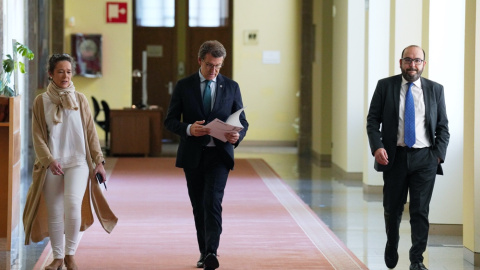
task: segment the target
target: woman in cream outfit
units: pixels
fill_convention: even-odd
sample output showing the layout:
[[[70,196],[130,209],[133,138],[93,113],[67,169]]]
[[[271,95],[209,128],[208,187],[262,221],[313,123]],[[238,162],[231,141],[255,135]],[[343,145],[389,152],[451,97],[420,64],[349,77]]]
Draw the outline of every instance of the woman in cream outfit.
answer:
[[[93,222],[93,216],[90,203],[92,201],[95,212],[104,229],[110,234],[117,222],[117,218],[110,209],[94,174],[99,173],[106,179],[103,156],[87,99],[84,95],[76,91],[71,79],[74,72],[74,60],[69,54],[53,54],[49,60],[47,68],[50,82],[46,92],[36,97],[33,105],[32,128],[33,141],[36,157],[32,175],[33,181],[28,192],[24,215],[25,243],[38,242],[49,236],[54,258],[53,262],[44,269],[51,270],[62,269],[63,262],[69,270],[77,269],[74,257],[78,242],[80,232],[88,228]]]

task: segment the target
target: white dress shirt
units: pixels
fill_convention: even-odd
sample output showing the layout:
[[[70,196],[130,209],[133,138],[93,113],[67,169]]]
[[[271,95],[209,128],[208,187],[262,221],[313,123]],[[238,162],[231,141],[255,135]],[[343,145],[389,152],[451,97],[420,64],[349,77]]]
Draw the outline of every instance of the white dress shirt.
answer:
[[[414,101],[415,109],[415,127],[416,143],[411,147],[415,148],[419,148],[430,147],[431,143],[428,136],[425,121],[425,105],[423,92],[420,78],[412,84],[412,93]],[[402,82],[400,95],[399,114],[399,121],[397,137],[397,146],[406,146],[404,139],[404,123],[405,101],[405,96],[408,89],[408,82],[402,77]]]

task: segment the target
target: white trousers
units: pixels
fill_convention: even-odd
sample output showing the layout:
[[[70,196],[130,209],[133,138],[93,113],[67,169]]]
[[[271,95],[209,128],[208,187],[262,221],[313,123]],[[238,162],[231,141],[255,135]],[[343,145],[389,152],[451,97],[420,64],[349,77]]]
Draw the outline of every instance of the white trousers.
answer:
[[[50,170],[47,170],[47,174],[43,191],[46,202],[48,215],[48,227],[50,236],[50,240],[54,259],[63,259],[65,255],[74,255],[78,244],[78,240],[80,232],[81,218],[81,207],[83,198],[87,185],[89,170],[87,164],[77,166],[63,169],[64,175],[53,175]],[[64,240],[64,233],[65,235],[65,243]]]

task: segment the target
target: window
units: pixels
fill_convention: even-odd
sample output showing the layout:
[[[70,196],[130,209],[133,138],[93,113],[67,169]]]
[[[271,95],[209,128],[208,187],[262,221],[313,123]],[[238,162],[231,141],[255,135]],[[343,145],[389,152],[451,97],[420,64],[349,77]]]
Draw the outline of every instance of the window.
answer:
[[[175,0],[136,0],[136,10],[135,14],[136,20],[136,25],[142,27],[175,27]]]
[[[228,0],[189,0],[189,27],[217,27],[226,26],[229,17],[228,10]]]

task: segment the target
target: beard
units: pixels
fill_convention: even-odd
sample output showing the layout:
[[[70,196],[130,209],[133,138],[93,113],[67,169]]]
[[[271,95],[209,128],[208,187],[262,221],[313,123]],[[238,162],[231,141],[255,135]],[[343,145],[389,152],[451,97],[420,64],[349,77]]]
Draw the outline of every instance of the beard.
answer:
[[[418,80],[423,72],[423,67],[422,69],[414,68],[408,67],[410,68],[405,69],[401,68],[401,72],[404,78],[409,82],[413,82]],[[412,74],[412,75],[408,73],[410,71],[416,71],[416,73]]]

